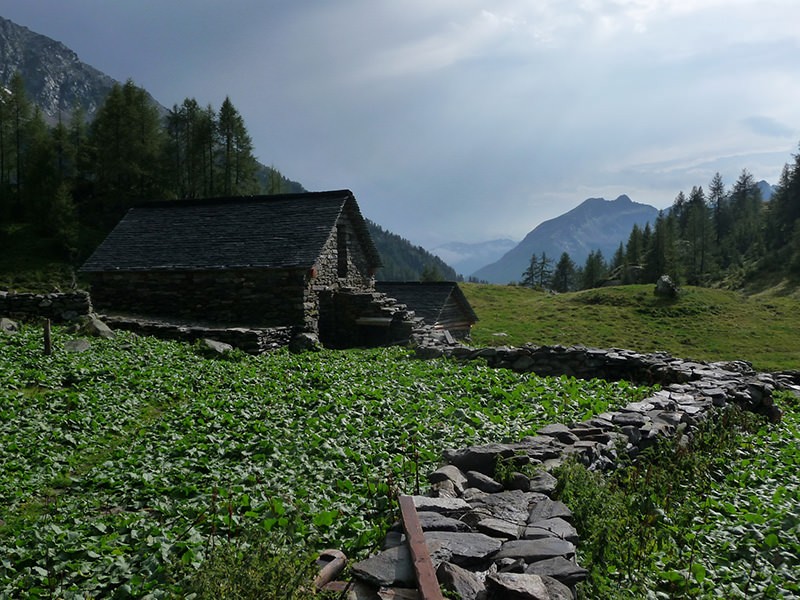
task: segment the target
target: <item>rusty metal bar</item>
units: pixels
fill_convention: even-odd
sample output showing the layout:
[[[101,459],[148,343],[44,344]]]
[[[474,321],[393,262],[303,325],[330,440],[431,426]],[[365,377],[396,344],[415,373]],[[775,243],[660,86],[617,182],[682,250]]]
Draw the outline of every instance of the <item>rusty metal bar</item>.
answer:
[[[412,497],[405,495],[399,495],[398,500],[401,511],[401,518],[406,535],[414,569],[417,577],[418,587],[422,600],[444,600],[436,575],[427,544],[425,540]]]

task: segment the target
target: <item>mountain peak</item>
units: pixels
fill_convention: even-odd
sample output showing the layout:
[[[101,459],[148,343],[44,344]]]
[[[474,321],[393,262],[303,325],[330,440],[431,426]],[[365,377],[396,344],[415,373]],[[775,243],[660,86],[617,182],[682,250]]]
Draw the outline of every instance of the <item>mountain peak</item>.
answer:
[[[634,202],[626,195],[622,194],[612,201],[601,198],[588,198],[576,207],[560,216],[542,223],[526,235],[524,239],[499,260],[476,271],[475,277],[495,283],[505,283],[518,281],[529,264],[531,256],[543,253],[556,260],[564,251],[579,265],[581,265],[592,250],[600,250],[607,259],[611,257],[621,243],[626,241],[635,223],[642,227],[648,222],[654,222],[659,210],[651,206]]]
[[[82,107],[89,119],[93,117],[115,83],[114,79],[80,60],[75,52],[62,43],[17,24],[0,16],[0,86],[8,87],[15,73],[19,72],[22,76],[27,94],[32,103],[40,108],[47,121],[54,124],[60,116],[67,118],[76,107]],[[162,112],[167,111],[153,100]]]

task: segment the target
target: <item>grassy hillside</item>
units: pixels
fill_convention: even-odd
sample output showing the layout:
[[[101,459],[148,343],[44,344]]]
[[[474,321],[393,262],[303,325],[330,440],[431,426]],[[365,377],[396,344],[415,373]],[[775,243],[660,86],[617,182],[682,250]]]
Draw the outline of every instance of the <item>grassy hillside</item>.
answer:
[[[473,343],[477,345],[520,345],[528,342],[540,345],[554,344],[628,348],[645,352],[665,351],[676,356],[706,360],[749,360],[759,370],[771,371],[800,368],[800,300],[787,295],[766,294],[751,296],[725,290],[685,287],[675,301],[654,297],[652,285],[612,287],[558,295],[520,287],[473,284],[463,284],[464,292],[481,320],[473,328]]]

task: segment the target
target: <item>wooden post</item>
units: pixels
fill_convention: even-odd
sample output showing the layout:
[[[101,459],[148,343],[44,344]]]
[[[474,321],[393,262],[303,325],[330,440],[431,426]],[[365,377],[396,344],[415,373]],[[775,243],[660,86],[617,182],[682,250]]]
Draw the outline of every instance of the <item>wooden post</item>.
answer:
[[[422,600],[444,600],[436,575],[434,568],[413,501],[412,496],[402,495],[398,499],[401,511],[401,516],[408,543],[413,565],[417,578],[419,592]]]
[[[48,356],[52,354],[51,323],[50,319],[45,319],[44,328],[44,354]]]

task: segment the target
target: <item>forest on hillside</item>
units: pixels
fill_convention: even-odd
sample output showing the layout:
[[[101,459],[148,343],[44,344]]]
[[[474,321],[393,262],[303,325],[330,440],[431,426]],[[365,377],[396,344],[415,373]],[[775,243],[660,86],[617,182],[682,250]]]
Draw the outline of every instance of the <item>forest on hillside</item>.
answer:
[[[715,174],[706,191],[700,186],[694,186],[688,195],[680,190],[669,210],[661,211],[653,225],[634,226],[626,242],[621,242],[613,256],[607,259],[599,250],[591,252],[583,265],[576,265],[567,252],[555,260],[544,253],[532,256],[528,268],[521,275],[521,285],[561,292],[592,288],[610,284],[653,283],[662,275],[669,275],[676,283],[701,286],[720,285],[737,289],[750,284],[780,278],[796,281],[800,276],[800,152],[784,168],[779,182],[772,197],[766,201],[752,175],[745,169],[728,190],[719,172]]]
[[[61,120],[53,126],[48,126],[40,110],[27,99],[23,78],[17,73],[8,89],[0,89],[0,222],[21,222],[35,224],[40,234],[52,237],[61,251],[73,255],[79,251],[81,229],[108,230],[131,205],[144,200],[225,196],[292,191],[292,183],[272,168],[266,173],[253,154],[253,146],[242,117],[228,97],[216,111],[212,106],[201,107],[196,100],[188,98],[162,116],[145,91],[130,82],[114,85],[94,119],[89,123],[82,110],[76,109],[66,123]]]
[[[29,101],[21,75],[14,76],[9,89],[0,88],[0,242],[10,236],[7,226],[24,224],[41,239],[49,239],[52,253],[74,266],[84,258],[130,207],[143,201],[305,192],[302,185],[283,176],[276,168],[262,166],[254,156],[252,142],[242,116],[227,96],[220,107],[202,106],[190,97],[164,114],[145,91],[130,81],[114,85],[92,121],[78,108],[67,121],[48,125],[40,109]],[[377,276],[383,280],[456,279],[456,272],[436,256],[369,221],[368,226],[385,264]]]

